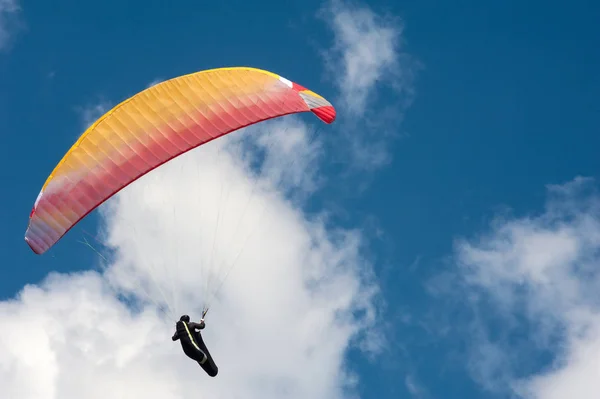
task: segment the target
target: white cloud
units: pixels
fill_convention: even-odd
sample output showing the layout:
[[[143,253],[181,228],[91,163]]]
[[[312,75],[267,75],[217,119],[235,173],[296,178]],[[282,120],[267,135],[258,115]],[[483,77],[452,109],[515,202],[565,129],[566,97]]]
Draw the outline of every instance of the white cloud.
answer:
[[[361,168],[379,167],[389,161],[390,155],[388,144],[389,138],[399,136],[398,127],[402,119],[405,108],[409,106],[414,96],[414,76],[420,64],[407,54],[401,51],[403,27],[402,21],[398,18],[379,15],[369,8],[341,0],[330,0],[320,12],[322,19],[326,21],[334,34],[332,46],[324,53],[329,75],[333,77],[340,94],[338,101],[342,111],[339,118],[344,125],[345,137],[349,144],[357,166]],[[378,101],[378,89],[391,89],[384,101]],[[359,124],[355,123],[357,114],[365,119]]]
[[[390,85],[399,90],[412,90],[410,79],[406,81],[412,74],[410,70],[404,70],[401,61],[402,55],[399,50],[403,28],[399,20],[385,18],[377,14],[367,7],[363,7],[339,0],[333,0],[328,3],[324,17],[330,18],[331,27],[334,33],[334,44],[327,54],[327,60],[330,64],[330,68],[336,72],[337,83],[348,111],[355,113],[363,113],[371,96],[374,92],[378,84]]]
[[[421,385],[421,383],[417,380],[415,376],[411,374],[406,375],[404,380],[404,384],[411,398],[418,399],[430,399],[431,397],[425,387]]]
[[[375,301],[378,291],[371,278],[371,264],[362,256],[363,238],[359,231],[334,228],[324,215],[307,216],[297,204],[318,187],[320,146],[310,127],[291,116],[232,134],[179,157],[140,179],[101,207],[102,231],[99,238],[108,248],[101,272],[54,276],[40,287],[27,287],[16,300],[0,303],[0,323],[7,332],[0,341],[0,383],[7,398],[97,398],[112,397],[179,398],[193,391],[206,398],[344,398],[357,381],[352,369],[346,368],[345,353],[353,344],[372,353],[382,350],[383,338],[378,332],[378,316]],[[219,375],[213,380],[181,352],[180,344],[171,342],[174,319],[185,312],[198,320],[206,299],[211,301],[204,338],[219,367]],[[89,110],[87,124],[106,110],[105,104]],[[169,319],[156,312],[167,302]],[[35,376],[36,384],[27,383]]]
[[[255,170],[257,166],[261,167],[263,176],[275,183],[277,188],[291,194],[312,194],[321,186],[322,179],[318,172],[322,162],[323,150],[322,138],[316,126],[307,125],[299,118],[295,116],[289,116],[282,119],[275,119],[245,128],[238,134],[231,137],[236,155]]]
[[[549,186],[549,198],[545,212],[536,216],[498,220],[491,231],[477,240],[463,240],[458,243],[457,248],[463,278],[470,290],[462,292],[463,297],[476,304],[491,304],[500,320],[495,320],[493,329],[488,319],[480,316],[474,321],[475,331],[482,336],[471,337],[475,343],[471,367],[477,380],[489,389],[511,389],[523,398],[556,399],[570,396],[584,399],[600,397],[600,281],[600,198],[591,179],[578,178],[564,185]],[[540,353],[553,352],[554,363],[541,366],[534,361]]]
[[[173,373],[181,367],[181,361],[165,343],[163,337],[171,332],[150,311],[133,316],[115,297],[98,274],[91,272],[73,276],[51,275],[42,287],[26,286],[16,300],[0,303],[0,324],[4,332],[0,338],[0,382],[3,398],[34,398],[45,399],[82,397],[89,398],[122,397],[136,397],[143,391],[148,398],[179,397],[186,387],[177,383],[180,378]]]
[[[17,1],[15,0],[0,0],[0,50],[5,49],[9,45],[12,33],[15,26],[15,22],[16,15],[21,9]]]
[[[112,106],[110,102],[104,100],[97,103],[90,105],[86,107],[78,108],[81,115],[83,131],[90,127],[94,122],[108,111]]]
[[[154,80],[148,84],[146,88],[149,88],[158,84],[164,81],[163,79],[158,78]]]

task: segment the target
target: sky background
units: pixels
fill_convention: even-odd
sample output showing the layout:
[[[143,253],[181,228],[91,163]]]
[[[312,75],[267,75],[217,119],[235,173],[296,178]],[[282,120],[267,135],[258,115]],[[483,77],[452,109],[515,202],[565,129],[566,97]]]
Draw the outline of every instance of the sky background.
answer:
[[[557,2],[391,1],[213,2],[106,2],[0,0],[0,117],[3,177],[0,286],[0,398],[181,397],[192,389],[204,398],[542,398],[600,398],[600,199],[598,173],[600,66],[600,5],[590,1]],[[271,70],[328,98],[338,109],[337,121],[324,126],[312,115],[293,116],[254,126],[191,152],[137,181],[75,227],[52,250],[41,256],[33,254],[23,239],[31,206],[48,174],[86,127],[114,105],[162,79],[220,66],[251,66]],[[216,238],[216,263],[242,253],[207,319],[205,338],[221,373],[211,380],[170,341],[174,324],[154,312],[153,300],[168,299],[167,279],[181,288],[177,310],[197,317],[205,261],[212,261],[211,241]],[[152,301],[140,310],[131,304],[131,298]],[[216,227],[219,211],[226,215],[221,229]],[[141,282],[161,283],[141,292]]]

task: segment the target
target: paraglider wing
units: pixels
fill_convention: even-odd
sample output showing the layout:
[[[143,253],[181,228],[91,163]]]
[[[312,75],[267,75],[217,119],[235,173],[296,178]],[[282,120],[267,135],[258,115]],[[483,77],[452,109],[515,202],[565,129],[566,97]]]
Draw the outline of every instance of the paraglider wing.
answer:
[[[335,109],[327,100],[313,92],[274,73],[253,68],[235,67],[208,70],[178,77],[153,86],[124,101],[105,114],[87,129],[61,160],[46,181],[36,200],[30,215],[25,240],[36,254],[44,253],[81,219],[113,195],[140,177],[181,154],[226,134],[252,124],[289,114],[311,111],[326,124],[335,121]]]

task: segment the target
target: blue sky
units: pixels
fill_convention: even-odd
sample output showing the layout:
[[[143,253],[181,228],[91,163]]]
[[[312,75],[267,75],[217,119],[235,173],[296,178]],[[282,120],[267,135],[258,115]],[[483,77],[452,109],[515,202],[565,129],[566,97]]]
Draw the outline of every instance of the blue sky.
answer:
[[[377,309],[375,318],[359,319],[373,328],[357,342],[345,336],[340,354],[359,381],[352,388],[365,398],[559,398],[561,392],[578,392],[578,398],[598,397],[600,389],[592,361],[580,354],[596,353],[600,335],[598,276],[600,237],[600,204],[597,193],[599,129],[600,57],[600,5],[578,0],[567,6],[554,2],[413,1],[254,3],[239,1],[204,4],[184,0],[171,7],[160,1],[87,3],[81,1],[31,2],[0,0],[0,122],[4,135],[2,167],[8,186],[2,198],[2,256],[5,266],[0,271],[0,299],[11,300],[28,284],[38,284],[52,271],[66,273],[97,268],[97,254],[77,242],[98,227],[98,212],[81,222],[49,254],[35,256],[22,240],[31,206],[48,173],[86,126],[111,106],[161,79],[219,66],[245,65],[272,70],[327,97],[338,107],[338,119],[333,126],[319,126],[310,115],[299,117],[296,127],[300,138],[316,127],[321,153],[316,161],[303,146],[294,170],[319,183],[290,195],[292,207],[310,221],[314,215],[328,215],[324,229],[357,229],[361,244],[356,264],[371,267],[380,291],[367,308]],[[21,298],[16,311],[2,307],[4,329],[16,328],[17,310],[26,313],[28,301]],[[107,215],[110,244],[117,247],[124,231]],[[349,379],[330,370],[326,374],[332,386]],[[272,171],[286,166],[275,156],[264,172]],[[15,369],[0,367],[0,381],[8,381]],[[385,349],[358,351],[374,339]],[[313,397],[326,397],[336,390],[314,388]],[[70,391],[58,383],[55,397],[68,397]],[[0,352],[11,352],[5,340]],[[125,204],[115,214],[127,213]]]

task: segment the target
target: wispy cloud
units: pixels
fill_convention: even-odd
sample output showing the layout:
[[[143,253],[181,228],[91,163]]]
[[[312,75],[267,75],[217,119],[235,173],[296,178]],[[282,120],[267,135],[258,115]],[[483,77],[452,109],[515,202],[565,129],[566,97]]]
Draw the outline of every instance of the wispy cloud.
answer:
[[[284,119],[275,119],[243,129],[239,133],[227,138],[230,151],[235,151],[236,155],[245,161],[250,173],[258,174],[274,183],[281,190],[299,200],[303,200],[308,195],[312,194],[321,187],[323,177],[320,171],[323,160],[323,140],[319,135],[317,126],[305,123],[301,119],[294,116],[289,116]]]
[[[164,81],[164,79],[163,79],[158,78],[150,82],[147,86],[147,88],[149,88],[158,84]]]
[[[404,382],[406,388],[412,398],[417,399],[433,399],[426,388],[420,383],[414,375],[410,374],[405,377]]]
[[[403,69],[402,60],[402,54],[400,50],[403,28],[402,22],[397,18],[385,17],[377,14],[370,8],[339,0],[332,0],[324,10],[324,17],[330,18],[330,26],[334,34],[334,45],[326,52],[326,61],[333,72],[335,72],[336,82],[341,93],[347,112],[363,114],[368,110],[368,102],[375,99],[377,85],[390,86],[399,91],[413,91],[412,82],[412,69]]]
[[[17,0],[0,0],[0,50],[3,50],[9,45],[11,37],[14,32],[13,31],[16,26],[16,19],[21,8]]]
[[[110,109],[112,107],[111,103],[105,100],[100,101],[83,107],[77,107],[81,117],[82,127],[82,132],[88,128]]]
[[[461,321],[469,321],[469,335],[464,339],[470,342],[470,356],[469,369],[476,380],[485,388],[492,391],[510,391],[524,398],[555,399],[571,396],[586,399],[600,397],[600,381],[597,374],[597,360],[600,355],[600,199],[593,179],[578,178],[565,184],[549,186],[546,208],[543,213],[520,218],[506,217],[496,220],[489,231],[474,239],[463,239],[457,242],[458,278],[452,281],[454,292],[460,291],[462,302],[471,305],[471,316]],[[447,292],[441,296],[447,298],[451,293]]]
[[[340,94],[339,101],[343,104],[340,120],[344,123],[345,137],[349,142],[354,156],[361,168],[369,168],[381,166],[389,160],[390,152],[387,146],[389,139],[399,135],[398,129],[405,110],[413,100],[415,75],[420,65],[415,59],[402,51],[403,34],[403,22],[397,17],[379,15],[368,7],[341,0],[331,0],[320,12],[320,16],[327,22],[333,33],[333,45],[323,53],[329,73],[334,79]],[[361,124],[351,123],[346,119],[346,114],[350,120],[354,120],[356,114],[364,117]],[[380,89],[385,89],[389,92],[382,98]]]

